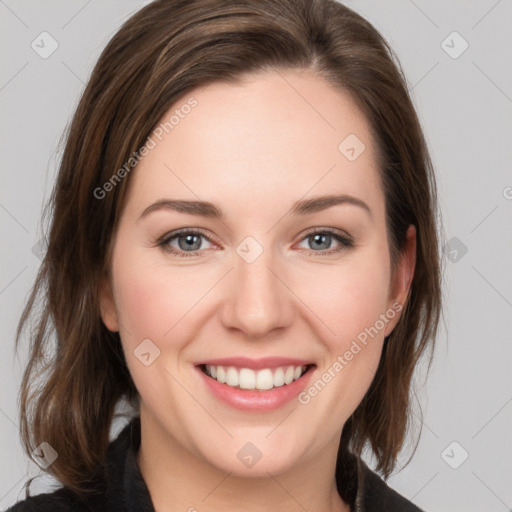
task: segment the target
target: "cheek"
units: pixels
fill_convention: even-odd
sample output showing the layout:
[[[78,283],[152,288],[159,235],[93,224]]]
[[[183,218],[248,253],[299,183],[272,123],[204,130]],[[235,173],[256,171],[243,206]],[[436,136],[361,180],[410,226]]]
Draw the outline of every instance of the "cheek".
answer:
[[[382,315],[386,315],[388,294],[389,274],[385,262],[373,263],[369,260],[365,263],[361,257],[356,265],[347,265],[345,269],[338,268],[325,275],[317,275],[314,288],[310,286],[308,296],[308,304],[314,304],[314,314],[320,319],[316,323],[324,334],[322,338],[324,353],[316,379],[312,381],[300,398],[300,403],[309,404],[318,411],[330,411],[333,433],[352,414],[365,395],[375,375],[379,362],[383,345],[386,322],[382,320]]]
[[[204,292],[198,281],[189,274],[154,262],[152,258],[143,257],[135,251],[131,254],[127,251],[119,251],[119,257],[114,260],[114,282],[116,309],[124,353],[130,373],[139,392],[145,401],[161,400],[162,389],[168,389],[170,380],[169,373],[177,375],[180,353],[194,332],[189,323],[194,314],[187,314]],[[142,354],[147,354],[149,365],[145,365]]]
[[[172,269],[159,262],[155,263],[152,258],[137,257],[136,251],[131,257],[127,252],[125,257],[119,257],[116,268],[116,308],[121,327],[132,342],[139,342],[143,339],[148,338],[156,340],[160,343],[166,343],[175,338],[169,334],[181,321],[198,300],[204,292],[200,281],[191,268],[185,269]]]
[[[119,281],[116,289],[117,293],[116,305],[121,328],[128,336],[131,342],[146,338],[159,339],[165,330],[170,328],[174,309],[172,302],[173,293],[166,289],[165,282],[159,280],[150,272],[139,269],[139,271],[132,273],[118,273]]]
[[[331,347],[339,350],[343,349],[347,342],[356,337],[361,331],[373,325],[386,310],[389,291],[389,276],[388,262],[375,257],[354,256],[352,260],[342,265],[319,268],[312,279],[310,275],[306,285],[302,285],[298,295],[304,297],[304,301],[310,308],[319,321],[327,327],[324,331],[327,335],[325,340]]]
[[[391,318],[386,317],[389,289],[389,259],[383,258],[381,250],[368,250],[346,260],[345,264],[330,268],[326,267],[315,274],[314,286],[306,286],[302,291],[305,301],[313,310],[319,330],[323,333],[322,340],[324,350],[319,377],[322,382],[312,383],[311,394],[306,389],[305,401],[318,394],[324,387],[328,388],[321,401],[330,411],[336,411],[335,417],[346,420],[359,404],[370,385],[377,369],[382,349],[386,324]]]

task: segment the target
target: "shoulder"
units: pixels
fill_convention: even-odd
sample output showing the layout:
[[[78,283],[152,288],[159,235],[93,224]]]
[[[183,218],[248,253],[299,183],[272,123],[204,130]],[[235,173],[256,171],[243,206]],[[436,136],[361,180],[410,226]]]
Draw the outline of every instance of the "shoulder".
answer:
[[[355,509],[367,512],[379,511],[400,512],[423,512],[422,510],[387,485],[383,479],[375,473],[369,469],[363,461],[359,461],[360,467],[360,478],[362,482],[361,488],[357,497],[359,508]]]
[[[336,471],[336,478],[337,486],[340,496],[349,504],[354,512],[423,512],[422,510],[388,486],[384,480],[376,473],[371,470],[362,459],[345,448],[339,450]]]
[[[62,512],[66,511],[87,512],[94,510],[75,494],[67,488],[63,487],[53,492],[30,496],[9,508],[6,512]]]
[[[125,504],[130,504],[134,510],[152,510],[151,498],[137,465],[135,453],[140,443],[140,421],[136,418],[127,424],[118,437],[109,444],[104,462],[98,470],[97,474],[93,475],[87,485],[88,491],[80,494],[69,487],[64,486],[57,489],[52,492],[30,496],[9,508],[6,512],[62,512],[66,511],[81,512],[100,512],[123,510],[130,509]]]

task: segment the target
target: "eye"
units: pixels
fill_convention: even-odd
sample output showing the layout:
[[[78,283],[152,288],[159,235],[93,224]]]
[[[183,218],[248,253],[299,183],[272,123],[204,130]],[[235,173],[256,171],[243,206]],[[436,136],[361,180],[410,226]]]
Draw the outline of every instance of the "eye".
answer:
[[[204,247],[203,241],[205,240],[212,245],[211,239],[202,230],[197,229],[184,228],[165,235],[156,243],[162,250],[180,257],[197,256],[210,247]],[[309,247],[305,248],[312,255],[328,255],[338,253],[354,246],[354,241],[350,236],[329,228],[316,228],[311,231],[302,239],[301,243],[307,242]],[[331,248],[333,243],[339,244],[336,248]]]
[[[352,238],[346,234],[342,234],[335,230],[330,228],[315,228],[314,230],[305,236],[302,240],[308,244],[307,250],[314,255],[326,255],[338,253],[354,246],[354,242]],[[331,248],[333,242],[337,242],[339,244],[336,248]]]
[[[205,233],[198,229],[194,230],[184,228],[184,229],[172,232],[164,236],[162,239],[158,241],[158,245],[165,251],[181,257],[194,256],[201,254],[203,250],[208,249],[204,247],[203,240],[207,240],[210,244],[211,242]]]

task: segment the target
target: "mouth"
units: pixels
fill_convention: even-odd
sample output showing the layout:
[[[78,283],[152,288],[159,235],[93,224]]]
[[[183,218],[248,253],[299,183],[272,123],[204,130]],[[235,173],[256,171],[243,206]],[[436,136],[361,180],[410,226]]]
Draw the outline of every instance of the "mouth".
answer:
[[[288,386],[302,378],[307,373],[312,371],[317,365],[311,363],[302,365],[292,364],[270,367],[264,367],[257,369],[216,364],[199,364],[198,368],[209,378],[236,390],[257,391],[263,392],[282,387]]]
[[[245,357],[232,357],[226,358],[205,360],[196,362],[195,367],[209,394],[214,400],[222,402],[232,408],[248,412],[270,412],[293,402],[308,384],[317,366],[309,360],[284,357],[267,357],[256,359]]]

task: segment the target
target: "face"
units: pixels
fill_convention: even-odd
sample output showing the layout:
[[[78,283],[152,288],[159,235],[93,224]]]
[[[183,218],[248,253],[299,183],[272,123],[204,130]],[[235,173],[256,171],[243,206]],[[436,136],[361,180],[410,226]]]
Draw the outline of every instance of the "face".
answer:
[[[282,71],[247,75],[240,84],[215,83],[189,93],[161,118],[163,123],[192,97],[196,107],[183,110],[171,129],[157,131],[151,148],[130,177],[130,189],[114,240],[110,281],[103,284],[101,295],[102,319],[109,329],[119,331],[129,369],[141,398],[141,417],[159,436],[199,460],[233,474],[264,475],[284,471],[329,453],[335,456],[341,430],[371,384],[380,358],[384,337],[392,333],[414,272],[415,242],[413,227],[408,231],[408,244],[396,273],[391,275],[384,202],[375,150],[368,123],[349,96],[308,72]]]

